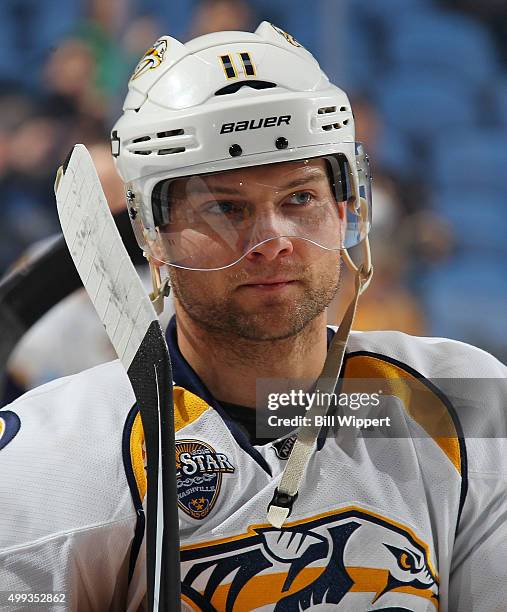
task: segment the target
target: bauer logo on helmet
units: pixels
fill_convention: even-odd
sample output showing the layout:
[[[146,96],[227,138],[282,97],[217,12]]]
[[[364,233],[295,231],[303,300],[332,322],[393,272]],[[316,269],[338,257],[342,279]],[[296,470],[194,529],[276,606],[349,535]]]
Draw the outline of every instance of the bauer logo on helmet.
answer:
[[[242,131],[259,129],[263,128],[276,127],[282,125],[282,124],[289,125],[293,115],[283,115],[281,116],[276,116],[257,119],[246,120],[222,124],[220,134]]]

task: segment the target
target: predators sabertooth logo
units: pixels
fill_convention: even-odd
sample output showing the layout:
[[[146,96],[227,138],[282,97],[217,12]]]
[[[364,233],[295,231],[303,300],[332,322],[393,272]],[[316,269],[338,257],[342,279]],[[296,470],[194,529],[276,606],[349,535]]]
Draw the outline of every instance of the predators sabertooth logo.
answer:
[[[434,612],[438,609],[438,578],[429,558],[428,546],[402,525],[356,507],[352,507],[298,523],[280,530],[262,526],[251,527],[248,533],[214,543],[196,545],[181,549],[183,600],[194,610],[237,612],[265,611],[290,612],[309,610],[349,612],[353,610],[383,611]]]
[[[278,27],[273,24],[271,24],[271,25],[276,32],[277,32],[282,36],[292,45],[299,48],[303,48],[303,45],[302,45],[290,34]]]
[[[156,41],[145,53],[137,65],[131,78],[133,81],[150,70],[157,68],[161,63],[166,53],[168,44],[166,39],[162,38]]]
[[[176,442],[177,493],[179,507],[189,516],[195,519],[203,519],[212,511],[220,492],[223,474],[233,474],[235,469],[225,454],[216,452],[212,447],[203,442],[195,440],[182,440]]]

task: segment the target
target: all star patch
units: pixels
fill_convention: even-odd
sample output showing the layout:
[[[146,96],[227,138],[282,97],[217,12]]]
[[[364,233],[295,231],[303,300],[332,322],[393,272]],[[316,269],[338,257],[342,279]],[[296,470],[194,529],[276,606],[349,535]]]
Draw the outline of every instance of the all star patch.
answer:
[[[178,440],[176,444],[177,492],[179,507],[190,517],[200,520],[205,518],[212,510],[218,498],[221,487],[223,474],[232,474],[236,470],[225,453],[216,452],[210,445],[198,440]]]
[[[284,460],[288,460],[289,457],[296,440],[296,435],[291,435],[290,437],[279,440],[272,443],[272,446],[278,458]]]

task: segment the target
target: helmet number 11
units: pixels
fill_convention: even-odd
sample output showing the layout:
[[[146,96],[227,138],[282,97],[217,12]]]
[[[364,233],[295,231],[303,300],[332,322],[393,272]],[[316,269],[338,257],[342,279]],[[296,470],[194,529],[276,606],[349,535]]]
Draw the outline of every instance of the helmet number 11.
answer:
[[[230,80],[239,78],[239,74],[234,59],[234,54],[227,54],[219,56],[227,81]],[[236,54],[239,60],[241,67],[241,72],[247,77],[256,77],[256,70],[253,61],[249,52],[241,52]]]

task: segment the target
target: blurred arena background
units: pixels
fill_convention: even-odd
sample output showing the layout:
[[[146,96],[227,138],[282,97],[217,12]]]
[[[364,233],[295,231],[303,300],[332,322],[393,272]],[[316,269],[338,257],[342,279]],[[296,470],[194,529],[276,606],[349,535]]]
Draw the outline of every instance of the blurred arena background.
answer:
[[[445,336],[471,342],[507,360],[507,209],[507,2],[500,0],[280,0],[5,0],[0,3],[0,181],[3,213],[0,228],[0,275],[4,274],[27,248],[59,231],[52,186],[56,170],[73,144],[80,141],[91,147],[112,208],[123,207],[123,193],[108,153],[108,130],[120,112],[130,73],[141,55],[161,33],[184,40],[216,30],[254,29],[262,19],[270,21],[291,33],[317,57],[333,82],[343,87],[351,98],[357,122],[357,139],[366,142],[374,172],[373,246],[375,279],[360,303],[355,329],[398,329],[412,334]],[[10,362],[11,375],[18,387],[29,387],[114,357],[97,322],[80,307],[57,315],[27,336]],[[336,321],[342,306],[336,303],[329,316]]]

